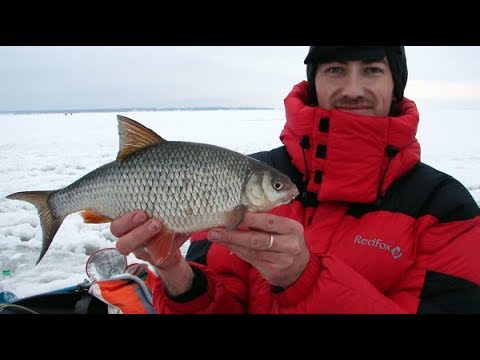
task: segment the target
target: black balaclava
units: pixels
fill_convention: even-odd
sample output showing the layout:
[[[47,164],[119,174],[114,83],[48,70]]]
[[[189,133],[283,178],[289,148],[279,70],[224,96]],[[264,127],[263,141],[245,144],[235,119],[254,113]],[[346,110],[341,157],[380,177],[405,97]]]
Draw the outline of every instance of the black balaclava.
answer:
[[[407,64],[404,46],[310,46],[309,52],[304,62],[307,66],[307,78],[309,85],[307,103],[310,105],[317,105],[315,78],[316,71],[318,64],[333,61],[366,60],[380,60],[387,56],[390,66],[394,82],[394,103],[400,102],[404,96],[404,90],[407,82],[408,74]]]

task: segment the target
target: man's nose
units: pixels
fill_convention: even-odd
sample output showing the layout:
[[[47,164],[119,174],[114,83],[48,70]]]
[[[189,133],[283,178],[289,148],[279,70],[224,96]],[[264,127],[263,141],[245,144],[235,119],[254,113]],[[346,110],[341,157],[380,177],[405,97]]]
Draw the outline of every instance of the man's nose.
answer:
[[[365,85],[360,75],[355,73],[351,73],[346,76],[341,90],[342,96],[350,98],[354,98],[363,97],[365,93]]]

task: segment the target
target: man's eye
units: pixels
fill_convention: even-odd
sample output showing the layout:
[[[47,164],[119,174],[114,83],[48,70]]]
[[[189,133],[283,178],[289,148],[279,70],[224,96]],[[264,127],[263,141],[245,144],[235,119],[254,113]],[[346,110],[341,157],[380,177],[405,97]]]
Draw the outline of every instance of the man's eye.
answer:
[[[378,73],[382,73],[383,71],[383,69],[376,67],[369,67],[364,70],[368,73],[372,73],[373,74]]]
[[[326,72],[331,73],[339,73],[343,70],[342,69],[341,67],[331,67],[326,69]]]

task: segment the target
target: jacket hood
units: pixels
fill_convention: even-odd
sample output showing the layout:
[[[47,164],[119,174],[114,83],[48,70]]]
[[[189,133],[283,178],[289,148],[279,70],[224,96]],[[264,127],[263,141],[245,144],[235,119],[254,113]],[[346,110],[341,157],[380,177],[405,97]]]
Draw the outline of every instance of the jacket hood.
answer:
[[[294,87],[285,99],[286,123],[279,138],[286,147],[294,165],[303,173],[307,191],[316,193],[318,201],[341,201],[361,203],[373,203],[378,197],[383,195],[392,182],[404,174],[420,161],[420,146],[416,138],[419,116],[417,108],[414,102],[405,97],[399,104],[401,115],[394,117],[376,117],[352,114],[336,109],[326,109],[306,105],[308,89],[308,81],[302,81]]]

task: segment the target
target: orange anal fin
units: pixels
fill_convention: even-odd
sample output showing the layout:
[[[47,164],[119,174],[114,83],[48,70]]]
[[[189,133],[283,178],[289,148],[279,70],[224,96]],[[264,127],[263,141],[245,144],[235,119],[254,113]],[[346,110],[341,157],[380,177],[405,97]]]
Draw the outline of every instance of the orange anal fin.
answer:
[[[154,260],[155,264],[160,265],[171,252],[173,242],[175,237],[175,233],[168,231],[164,231],[159,233],[155,238],[151,240],[146,244],[146,248],[153,260]]]
[[[112,221],[112,219],[98,213],[91,211],[84,211],[80,213],[80,214],[84,220],[84,223],[93,224],[107,223]]]

